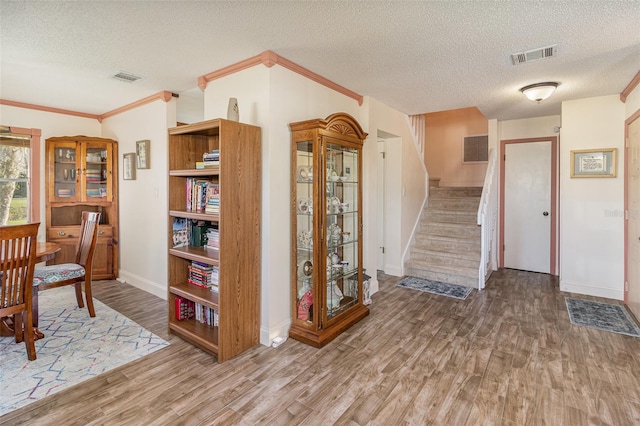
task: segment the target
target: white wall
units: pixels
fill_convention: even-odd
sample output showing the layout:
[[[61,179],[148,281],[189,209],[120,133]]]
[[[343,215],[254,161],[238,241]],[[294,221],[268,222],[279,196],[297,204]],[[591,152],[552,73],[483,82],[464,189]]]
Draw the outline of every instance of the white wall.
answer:
[[[364,150],[364,203],[366,208],[363,220],[365,240],[372,243],[365,246],[365,266],[371,276],[375,277],[377,258],[376,231],[378,224],[376,211],[378,190],[376,181],[377,171],[377,154],[376,137],[379,132],[396,136],[387,140],[385,160],[385,208],[384,212],[385,242],[384,271],[388,274],[398,276],[403,275],[404,258],[410,245],[412,236],[426,201],[428,179],[424,163],[413,139],[407,116],[370,97],[366,97],[364,105],[368,115],[361,124],[366,125],[372,140]],[[372,290],[377,290],[377,279],[371,278]]]
[[[640,110],[640,84],[627,96],[625,103],[625,119],[629,117]]]
[[[46,238],[46,231],[45,227],[46,221],[45,198],[46,155],[45,142],[47,138],[59,136],[73,136],[80,135],[101,137],[101,123],[96,119],[86,118],[36,110],[0,105],[0,125],[41,129],[40,163],[39,168],[43,171],[40,176],[40,220],[41,224],[39,228],[38,239],[43,242]]]
[[[541,137],[550,136],[557,136],[553,128],[561,126],[561,116],[546,116],[526,119],[502,121],[498,122],[498,143],[497,148],[499,148],[501,140],[520,139]]]
[[[287,336],[291,321],[290,294],[290,258],[291,254],[290,239],[290,136],[289,123],[315,118],[324,118],[335,112],[346,112],[358,120],[361,109],[354,100],[279,66],[267,67],[259,65],[208,83],[205,93],[205,119],[226,118],[228,98],[233,97],[238,99],[241,122],[257,125],[262,128],[262,147],[263,187],[262,196],[261,335],[260,340],[262,344],[269,345],[275,336]],[[375,262],[371,266],[375,271]]]
[[[167,129],[176,125],[176,99],[166,102],[159,100],[116,115],[105,119],[102,124],[102,136],[118,140],[119,230],[119,240],[120,260],[119,279],[162,298],[167,299],[168,269],[167,265],[168,197]],[[136,180],[122,180],[123,153],[136,152],[136,141],[150,139],[150,169],[136,169]]]
[[[560,290],[623,300],[624,256],[623,250],[624,234],[623,194],[624,132],[625,106],[620,100],[618,94],[563,102],[560,156]],[[618,148],[617,178],[570,178],[570,151],[597,148]]]

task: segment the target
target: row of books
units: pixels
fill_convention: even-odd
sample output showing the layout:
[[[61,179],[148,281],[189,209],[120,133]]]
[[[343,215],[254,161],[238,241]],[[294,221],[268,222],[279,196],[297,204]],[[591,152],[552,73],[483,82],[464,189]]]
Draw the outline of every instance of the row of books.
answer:
[[[214,309],[187,299],[180,296],[176,296],[175,301],[175,316],[178,321],[182,321],[192,319],[210,326],[218,326],[219,324],[218,312]]]
[[[190,211],[203,213],[218,214],[220,210],[219,188],[219,184],[206,180],[191,177],[186,179],[186,210]]]
[[[192,261],[188,268],[188,277],[187,281],[189,284],[208,289],[214,292],[218,292],[219,288],[219,267],[195,261]]]

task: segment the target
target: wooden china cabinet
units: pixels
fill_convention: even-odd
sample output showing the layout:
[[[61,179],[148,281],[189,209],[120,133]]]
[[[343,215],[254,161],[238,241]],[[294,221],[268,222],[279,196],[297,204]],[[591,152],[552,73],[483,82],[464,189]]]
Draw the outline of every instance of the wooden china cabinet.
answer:
[[[51,263],[57,264],[74,262],[79,235],[82,211],[93,211],[102,213],[93,261],[93,280],[116,279],[118,272],[118,205],[117,142],[110,139],[82,136],[49,137],[46,141],[46,215],[47,241],[58,243],[62,247]]]
[[[292,324],[289,334],[292,338],[317,347],[321,347],[370,313],[363,302],[362,233],[362,146],[367,135],[353,117],[344,113],[336,113],[324,119],[317,119],[289,124],[292,134],[291,154],[292,162],[291,196],[292,226],[291,298]]]

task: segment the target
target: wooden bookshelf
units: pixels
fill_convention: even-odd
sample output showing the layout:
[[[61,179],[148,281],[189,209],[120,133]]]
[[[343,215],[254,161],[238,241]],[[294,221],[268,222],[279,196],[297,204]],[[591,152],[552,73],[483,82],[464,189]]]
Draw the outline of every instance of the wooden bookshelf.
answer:
[[[259,343],[260,304],[261,184],[261,131],[259,127],[222,119],[216,119],[169,129],[168,154],[169,167],[168,292],[169,316],[169,332],[216,356],[219,362],[223,362]],[[173,248],[173,222],[175,217],[217,224],[219,235],[219,250],[190,245]],[[186,208],[186,188],[188,177],[209,180],[219,185],[220,210],[218,214],[191,211]],[[218,326],[213,326],[199,322],[194,319],[180,320],[176,318],[175,297],[181,297],[215,310],[218,314]],[[218,267],[218,292],[187,283],[189,267],[193,261]],[[215,149],[220,150],[220,166],[196,170],[196,162],[202,161],[203,154]]]

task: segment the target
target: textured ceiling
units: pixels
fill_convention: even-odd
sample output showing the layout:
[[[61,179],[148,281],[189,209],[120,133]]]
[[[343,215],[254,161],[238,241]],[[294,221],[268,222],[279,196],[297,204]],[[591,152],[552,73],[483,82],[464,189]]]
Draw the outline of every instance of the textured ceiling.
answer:
[[[97,114],[104,113],[166,89],[181,95],[179,118],[188,122],[188,111],[202,109],[202,93],[197,87],[197,77],[269,50],[362,95],[368,95],[404,113],[413,114],[477,106],[485,116],[502,120],[560,114],[560,101],[620,93],[640,69],[640,0],[624,1],[304,1],[165,1],[161,2],[123,1],[26,2],[0,0],[0,97],[4,99]],[[538,105],[517,92],[521,86],[542,81],[557,81],[561,83],[553,97]],[[510,54],[557,44],[558,57],[514,66]],[[109,78],[120,70],[146,77],[136,83],[123,83]]]

